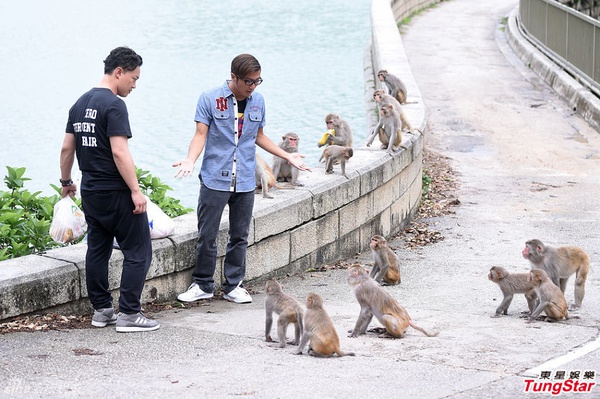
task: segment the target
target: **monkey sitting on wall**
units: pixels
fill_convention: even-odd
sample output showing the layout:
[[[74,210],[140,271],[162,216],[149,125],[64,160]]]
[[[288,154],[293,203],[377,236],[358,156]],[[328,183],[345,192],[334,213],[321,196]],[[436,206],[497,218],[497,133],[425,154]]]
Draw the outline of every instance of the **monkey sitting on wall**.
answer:
[[[387,149],[388,154],[392,155],[401,147],[406,149],[407,147],[401,145],[402,139],[402,123],[398,114],[392,105],[388,104],[382,104],[379,111],[380,115],[379,122],[368,138],[366,144],[369,148],[377,134],[382,144],[381,149]]]
[[[348,122],[336,114],[328,114],[325,119],[326,124],[328,131],[322,140],[318,142],[318,147],[325,145],[338,145],[348,147],[352,147],[353,143],[353,134]]]
[[[272,168],[273,173],[277,181],[285,182],[290,181],[290,184],[294,186],[302,186],[304,185],[298,182],[299,171],[297,168],[293,167],[286,161],[284,159],[274,155],[273,157]],[[282,136],[282,141],[277,145],[288,153],[294,153],[298,152],[299,144],[299,138],[297,134],[292,132],[289,132]]]
[[[383,69],[379,71],[377,75],[380,81],[384,83],[388,87],[390,95],[396,99],[397,99],[400,104],[406,103],[407,99],[407,90],[405,85],[400,78],[394,75]]]
[[[257,188],[261,190],[263,198],[273,199],[273,196],[269,195],[270,188],[274,187],[276,183],[275,177],[273,172],[264,159],[263,160],[257,152],[256,157],[255,172],[255,176]]]

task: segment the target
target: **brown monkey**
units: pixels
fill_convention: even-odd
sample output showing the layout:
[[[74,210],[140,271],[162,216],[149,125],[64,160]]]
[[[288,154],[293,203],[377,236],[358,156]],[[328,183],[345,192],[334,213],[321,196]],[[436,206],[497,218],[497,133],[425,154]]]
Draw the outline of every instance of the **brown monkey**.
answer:
[[[401,282],[400,267],[400,262],[399,258],[392,249],[387,246],[387,242],[385,238],[379,235],[374,235],[371,239],[370,246],[372,253],[374,265],[369,275],[376,281],[381,284],[383,282],[388,284],[395,285]]]
[[[401,126],[402,130],[406,130],[410,133],[412,131],[412,127],[408,120],[400,103],[393,97],[389,94],[388,94],[383,90],[379,89],[374,91],[373,97],[379,109],[383,104],[387,104],[392,105],[397,112],[400,118],[401,122]]]
[[[380,81],[384,83],[389,89],[391,95],[395,98],[402,104],[406,103],[407,97],[407,90],[405,84],[396,76],[390,73],[386,70],[380,70],[377,75]]]
[[[275,156],[273,156],[272,170],[276,180],[284,182],[289,181],[294,186],[303,186],[303,184],[297,182],[299,171],[297,168],[293,167],[286,161],[282,158]],[[282,142],[279,143],[279,147],[289,153],[293,153],[298,152],[299,142],[299,138],[297,134],[292,132],[289,132],[282,136]]]
[[[266,296],[265,305],[266,314],[265,337],[267,342],[273,342],[270,334],[273,318],[272,316],[273,312],[279,315],[277,322],[277,332],[279,339],[279,347],[282,348],[286,346],[286,335],[288,324],[294,324],[295,330],[295,339],[291,344],[298,345],[304,329],[303,321],[304,313],[301,304],[293,297],[283,292],[280,283],[275,280],[267,280],[265,287]]]
[[[354,356],[355,354],[351,352],[342,352],[340,348],[340,340],[332,321],[323,307],[323,300],[321,296],[315,293],[309,293],[306,300],[305,328],[296,354],[302,354],[303,349],[307,342],[310,341],[309,345],[308,354],[318,357],[331,357],[334,353],[340,356]]]
[[[350,337],[354,337],[365,334],[368,326],[374,315],[385,328],[386,332],[380,336],[387,337],[403,338],[409,326],[417,330],[430,337],[439,335],[436,333],[430,333],[413,323],[407,311],[386,291],[374,280],[370,277],[366,270],[359,264],[354,264],[349,269],[348,282],[353,288],[355,296],[361,307],[360,313],[358,319],[354,328],[351,332]]]
[[[324,149],[322,154],[318,162],[323,162],[326,164],[326,168],[325,173],[329,174],[333,174],[333,165],[339,163],[341,166],[342,175],[346,176],[345,171],[345,164],[353,155],[353,149],[350,147],[345,147],[337,145],[330,145]]]
[[[274,197],[269,194],[270,187],[271,189],[276,183],[275,177],[272,170],[257,152],[256,157],[255,172],[255,176],[257,188],[262,189],[262,197],[271,199]]]
[[[329,135],[326,140],[325,145],[337,145],[349,147],[352,147],[353,143],[353,134],[349,124],[346,120],[342,119],[339,115],[335,114],[328,114],[325,119],[326,124],[328,129],[334,129],[334,135]],[[318,143],[318,147],[322,147],[320,143]]]
[[[402,137],[402,128],[401,130],[402,123],[397,113],[392,105],[386,104],[382,104],[379,111],[380,113],[379,123],[374,129],[368,139],[366,145],[370,146],[374,139],[375,135],[379,135],[379,139],[382,143],[381,149],[387,149],[388,154],[393,154],[400,147],[407,148],[401,145]]]
[[[573,274],[577,274],[574,286],[574,293],[575,303],[571,308],[580,308],[585,294],[585,285],[590,266],[589,262],[590,260],[589,256],[583,249],[573,246],[565,246],[556,248],[545,245],[538,239],[526,241],[526,245],[522,252],[523,257],[531,262],[532,269],[535,267],[545,270],[552,282],[559,287],[564,294],[569,277]]]
[[[505,268],[498,266],[493,266],[490,270],[488,277],[489,280],[498,284],[503,294],[503,300],[496,310],[494,317],[498,317],[502,314],[507,315],[507,311],[515,294],[525,294],[529,309],[529,314],[531,314],[537,305],[537,297],[533,283],[529,281],[529,273],[509,273]]]
[[[538,317],[543,311],[548,316],[547,320],[552,321],[556,321],[569,318],[568,314],[567,305],[563,292],[549,278],[547,274],[543,269],[535,268],[530,271],[529,281],[534,285],[536,293],[539,299],[539,303],[535,310],[532,312],[527,322],[530,323]]]

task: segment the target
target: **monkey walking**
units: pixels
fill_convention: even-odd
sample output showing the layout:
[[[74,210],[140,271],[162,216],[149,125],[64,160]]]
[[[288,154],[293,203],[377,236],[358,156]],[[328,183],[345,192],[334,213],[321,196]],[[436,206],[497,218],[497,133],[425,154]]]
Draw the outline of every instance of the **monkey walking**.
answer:
[[[310,341],[309,345],[308,354],[317,357],[330,357],[336,354],[339,356],[354,356],[355,354],[351,352],[341,352],[339,337],[332,321],[323,307],[323,300],[321,296],[315,293],[309,293],[306,300],[306,311],[304,321],[304,332],[298,348],[295,354],[301,355],[305,345]]]
[[[325,174],[333,174],[333,165],[340,163],[342,175],[346,176],[345,171],[345,164],[353,155],[353,149],[350,147],[345,147],[337,145],[330,145],[324,149],[322,154],[318,162],[324,162],[326,165]]]
[[[537,296],[534,284],[529,279],[529,273],[509,273],[505,268],[498,266],[492,266],[488,275],[488,279],[493,282],[498,284],[503,294],[503,300],[496,310],[494,317],[498,317],[501,315],[507,315],[507,311],[515,294],[525,294],[529,309],[529,316],[534,310],[538,303]]]
[[[284,159],[277,156],[273,156],[272,169],[274,175],[277,181],[285,182],[290,181],[291,186],[302,186],[304,185],[298,182],[299,171],[297,168],[293,167],[286,161]],[[288,153],[294,153],[298,152],[299,144],[299,138],[297,134],[292,132],[289,132],[282,136],[282,141],[277,145]]]
[[[266,296],[265,305],[266,314],[265,333],[265,338],[266,342],[273,342],[270,335],[273,319],[272,314],[274,312],[279,315],[277,322],[277,332],[279,340],[279,347],[283,349],[286,345],[286,335],[288,324],[294,324],[295,330],[295,338],[292,344],[298,345],[304,329],[304,325],[303,320],[304,316],[304,312],[300,303],[294,298],[284,292],[279,282],[275,280],[267,280],[265,287]]]
[[[385,328],[386,332],[379,337],[384,337],[403,338],[409,326],[417,330],[430,337],[437,336],[438,332],[434,333],[430,333],[413,323],[407,311],[386,291],[374,280],[370,277],[365,268],[358,264],[354,264],[349,268],[348,277],[348,282],[353,289],[355,297],[359,303],[361,308],[359,316],[355,326],[351,332],[350,337],[355,337],[365,334],[368,326],[374,315]]]
[[[261,189],[263,198],[273,199],[273,196],[269,195],[270,188],[274,187],[276,182],[273,172],[264,159],[263,160],[257,152],[256,156],[255,173],[256,184],[258,189]]]
[[[543,269],[554,284],[557,285],[564,294],[568,280],[571,275],[575,274],[576,278],[574,286],[574,294],[575,302],[571,309],[575,309],[580,308],[585,294],[585,285],[590,267],[590,259],[588,254],[581,248],[574,246],[565,246],[556,248],[545,245],[538,239],[533,239],[526,242],[525,247],[522,252],[522,256],[530,261],[532,269],[537,268]]]
[[[400,267],[400,262],[399,258],[392,249],[387,246],[387,242],[385,238],[379,235],[374,235],[371,239],[370,246],[374,263],[374,265],[370,273],[370,277],[371,277],[380,284],[383,282],[391,285],[395,285],[401,282]]]

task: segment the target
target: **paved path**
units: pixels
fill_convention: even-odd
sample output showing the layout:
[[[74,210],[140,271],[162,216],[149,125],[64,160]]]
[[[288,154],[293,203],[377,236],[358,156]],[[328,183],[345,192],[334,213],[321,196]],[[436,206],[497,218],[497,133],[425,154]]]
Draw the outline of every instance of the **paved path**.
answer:
[[[597,234],[600,136],[577,117],[509,52],[499,21],[518,4],[513,0],[452,0],[415,17],[404,35],[404,44],[430,113],[430,131],[426,145],[449,157],[461,180],[457,195],[461,202],[454,215],[431,221],[431,228],[442,232],[446,240],[427,247],[407,251],[398,240],[393,242],[403,262],[402,285],[387,288],[408,310],[416,323],[429,330],[439,330],[440,336],[430,339],[411,329],[404,339],[386,340],[371,335],[350,339],[344,331],[353,327],[359,308],[348,289],[343,269],[284,279],[285,290],[303,300],[309,291],[320,293],[341,337],[343,350],[357,352],[357,357],[322,359],[292,355],[293,347],[279,349],[264,342],[264,297],[261,287],[256,285],[253,305],[237,305],[214,300],[193,308],[157,313],[162,329],[148,334],[117,334],[113,328],[0,336],[0,397],[56,397],[323,398],[387,397],[402,398],[523,398],[525,375],[539,376],[539,370],[600,371],[600,351],[591,351],[598,339],[600,299],[600,276],[595,270],[600,256],[600,242]],[[499,289],[485,278],[490,266],[499,264],[523,272],[529,267],[520,254],[524,241],[535,236],[553,245],[578,244],[590,253],[593,263],[581,318],[558,324],[540,322],[528,325],[518,314],[527,307],[523,297],[514,298],[508,317],[490,318],[501,298]],[[573,302],[572,282],[568,285],[567,300]],[[599,387],[593,393],[576,397],[598,397]],[[368,263],[367,253],[357,259]],[[560,357],[575,350],[568,359]]]

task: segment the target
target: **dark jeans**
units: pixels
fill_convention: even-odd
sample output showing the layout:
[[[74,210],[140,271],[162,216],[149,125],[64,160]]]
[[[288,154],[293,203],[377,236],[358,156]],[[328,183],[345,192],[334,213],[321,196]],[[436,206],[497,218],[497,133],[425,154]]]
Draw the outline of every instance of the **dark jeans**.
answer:
[[[112,297],[109,290],[108,264],[113,248],[113,238],[116,238],[124,257],[121,279],[119,303],[119,311],[127,314],[136,313],[141,310],[140,298],[152,257],[152,247],[148,222],[147,214],[133,215],[134,208],[130,191],[82,191],[82,205],[88,227],[86,263],[86,281],[89,299],[95,309],[112,307]]]
[[[214,278],[217,256],[216,240],[222,215],[225,205],[229,205],[229,236],[224,263],[224,273],[225,281],[222,288],[226,294],[235,289],[245,276],[246,266],[246,251],[248,244],[248,236],[255,195],[254,191],[241,193],[211,190],[201,183],[197,212],[198,222],[198,238],[196,256],[196,264],[192,275],[194,280],[204,292],[213,292],[215,287]]]

